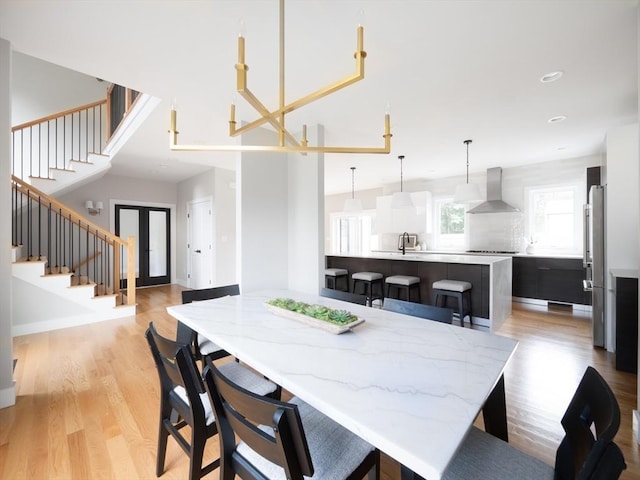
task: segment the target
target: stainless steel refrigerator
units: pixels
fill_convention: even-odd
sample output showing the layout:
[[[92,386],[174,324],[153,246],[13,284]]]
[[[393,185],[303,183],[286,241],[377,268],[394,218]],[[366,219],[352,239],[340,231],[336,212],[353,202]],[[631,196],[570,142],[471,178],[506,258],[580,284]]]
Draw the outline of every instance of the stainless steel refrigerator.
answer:
[[[604,186],[595,185],[590,188],[588,203],[584,207],[584,243],[583,264],[586,270],[586,278],[584,282],[584,290],[592,292],[592,340],[594,346],[604,347],[605,285],[604,212]]]

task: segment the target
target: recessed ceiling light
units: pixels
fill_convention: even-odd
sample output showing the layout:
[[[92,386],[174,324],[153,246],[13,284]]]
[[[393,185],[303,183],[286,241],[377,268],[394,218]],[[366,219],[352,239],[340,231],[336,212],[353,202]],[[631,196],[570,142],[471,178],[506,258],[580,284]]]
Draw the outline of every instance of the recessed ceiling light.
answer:
[[[550,72],[542,76],[540,80],[543,83],[548,83],[557,80],[562,77],[564,72],[562,71],[557,71],[553,72]]]
[[[548,118],[548,123],[556,123],[564,121],[567,117],[563,115],[558,115],[560,116],[555,116],[549,119]]]

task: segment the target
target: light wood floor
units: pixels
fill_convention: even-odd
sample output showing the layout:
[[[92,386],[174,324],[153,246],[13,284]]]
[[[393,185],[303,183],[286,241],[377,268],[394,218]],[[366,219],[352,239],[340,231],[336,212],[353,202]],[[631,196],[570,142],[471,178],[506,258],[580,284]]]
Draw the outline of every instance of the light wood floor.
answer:
[[[14,353],[18,361],[15,374],[18,396],[16,406],[0,410],[0,479],[154,479],[158,402],[158,379],[143,333],[149,322],[154,321],[167,336],[175,331],[175,321],[164,311],[167,305],[180,303],[180,287],[169,286],[138,290],[138,314],[134,317],[45,333],[19,337],[14,340]],[[622,424],[616,440],[624,452],[628,468],[622,478],[640,478],[640,449],[634,440],[632,429],[632,411],[636,406],[636,375],[615,371],[613,356],[590,345],[588,319],[562,311],[537,311],[514,303],[514,314],[499,333],[518,339],[520,344],[505,374],[510,441],[519,448],[550,464],[554,463],[554,452],[562,436],[560,419],[587,365],[594,365],[608,381],[615,392],[622,411]],[[164,480],[185,479],[188,473],[187,458],[175,443],[170,439]],[[389,480],[399,478],[399,467],[393,460],[383,457],[383,478]],[[217,456],[217,441],[210,442],[207,453],[211,459]],[[217,471],[205,478],[218,479]]]

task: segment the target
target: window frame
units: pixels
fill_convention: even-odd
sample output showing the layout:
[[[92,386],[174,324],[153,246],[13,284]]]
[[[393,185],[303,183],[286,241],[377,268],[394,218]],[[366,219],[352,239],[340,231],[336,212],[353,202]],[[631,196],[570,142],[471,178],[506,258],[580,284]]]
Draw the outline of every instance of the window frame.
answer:
[[[583,232],[582,224],[583,220],[583,206],[586,200],[583,184],[578,181],[545,185],[526,186],[524,190],[525,212],[525,237],[527,245],[533,240],[534,248],[540,252],[547,252],[557,254],[582,254],[583,244],[582,238]],[[535,230],[535,219],[536,217],[534,195],[546,193],[562,192],[565,191],[573,191],[573,232],[571,245],[556,245],[540,241],[540,236]]]
[[[463,223],[463,232],[459,234],[443,234],[441,231],[441,211],[443,206],[449,204],[456,204],[452,195],[433,198],[433,249],[447,251],[461,251],[465,249],[468,224],[466,211],[467,205],[463,203],[457,204],[463,206],[464,210]]]

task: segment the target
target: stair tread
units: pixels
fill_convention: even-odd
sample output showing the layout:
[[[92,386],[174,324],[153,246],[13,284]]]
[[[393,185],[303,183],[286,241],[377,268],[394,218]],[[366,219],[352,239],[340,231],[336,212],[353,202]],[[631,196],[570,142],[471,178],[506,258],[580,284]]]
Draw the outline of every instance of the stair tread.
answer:
[[[35,176],[30,175],[29,178],[32,179],[48,180],[55,181],[56,179],[51,177]]]
[[[54,167],[49,167],[49,170],[62,171],[73,173],[74,173],[77,171],[73,169]]]

